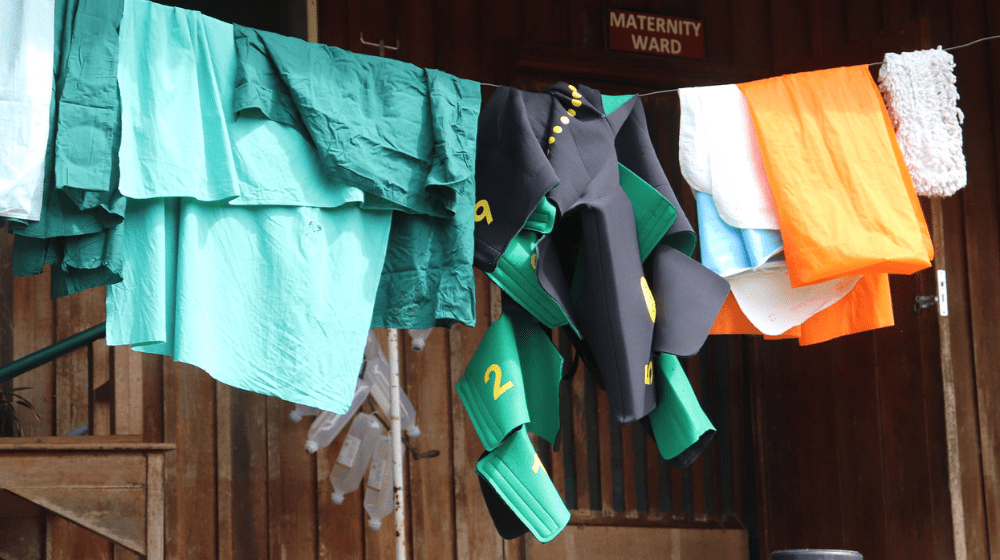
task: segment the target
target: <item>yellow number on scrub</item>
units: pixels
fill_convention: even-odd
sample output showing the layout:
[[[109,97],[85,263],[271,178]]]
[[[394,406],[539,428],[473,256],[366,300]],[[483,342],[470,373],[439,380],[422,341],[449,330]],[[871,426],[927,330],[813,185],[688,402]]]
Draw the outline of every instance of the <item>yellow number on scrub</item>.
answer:
[[[548,474],[544,467],[539,457],[536,452],[534,458],[534,462],[532,467],[533,473],[538,473],[540,467],[543,473]]]
[[[475,222],[479,222],[485,218],[488,225],[492,223],[493,219],[487,199],[483,199],[478,201],[475,207]]]
[[[646,385],[652,385],[653,381],[653,363],[649,362],[645,367],[644,381]]]
[[[496,372],[496,376],[494,381],[493,394],[494,401],[496,400],[506,391],[513,387],[513,382],[509,380],[507,382],[502,384],[502,371],[498,364],[493,364],[485,371],[484,383],[489,383],[491,373]]]

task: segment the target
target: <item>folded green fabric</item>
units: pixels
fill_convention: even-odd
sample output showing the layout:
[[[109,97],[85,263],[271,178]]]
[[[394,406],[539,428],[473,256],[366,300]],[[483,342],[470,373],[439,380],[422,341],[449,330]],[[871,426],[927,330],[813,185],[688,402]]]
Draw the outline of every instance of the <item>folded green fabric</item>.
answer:
[[[117,153],[121,130],[118,85],[115,79],[119,50],[118,29],[123,9],[123,0],[86,0],[79,3],[73,23],[72,39],[65,60],[65,79],[59,100],[58,119],[55,142],[55,175],[56,187],[61,189],[82,209],[100,207],[111,212],[117,188]]]
[[[443,217],[456,215],[455,201],[462,196],[475,196],[474,172],[476,137],[481,98],[479,83],[431,69],[425,69],[394,59],[371,56],[236,25],[235,34],[239,65],[236,77],[235,111],[257,107],[274,120],[305,127],[319,151],[322,165],[334,180],[349,184],[397,204],[414,213]]]
[[[537,232],[541,234],[546,234],[551,233],[554,227],[558,211],[554,204],[546,198],[543,197],[533,212],[529,216],[522,229],[525,229]]]
[[[487,481],[502,501],[540,542],[549,542],[566,526],[570,518],[570,513],[548,475],[532,445],[526,428],[521,428],[506,438],[497,449],[481,458],[476,467],[477,473]],[[499,525],[510,517],[496,514],[503,509],[499,503],[487,504],[502,536],[506,536],[516,532]]]
[[[42,214],[37,222],[28,223],[11,220],[9,229],[16,234],[13,262],[14,274],[21,276],[41,273],[46,263],[52,266],[51,297],[56,298],[101,285],[120,282],[122,265],[121,225],[125,209],[125,199],[118,191],[117,151],[120,134],[120,116],[115,68],[118,56],[118,28],[122,13],[122,0],[55,0],[55,45],[53,69],[55,80],[52,97],[49,140],[46,153]]]
[[[522,230],[510,243],[507,249],[498,261],[495,269],[486,275],[492,280],[506,293],[527,311],[549,328],[557,328],[570,323],[564,312],[556,302],[541,286],[536,275],[536,247],[538,236],[534,232]]]
[[[645,261],[655,246],[665,235],[676,219],[677,212],[674,206],[660,193],[648,183],[623,165],[619,163],[619,180],[622,187],[632,204],[636,225],[641,260]]]
[[[618,95],[608,95],[602,94],[601,97],[603,108],[606,115],[610,114],[623,105],[630,99],[635,96],[634,94]]]
[[[701,407],[687,377],[676,356],[660,352],[654,360],[655,382],[657,386],[658,402],[656,408],[648,415],[659,452],[665,460],[672,460],[702,441],[699,451],[704,447],[715,428]],[[694,458],[684,461],[689,464]]]
[[[476,431],[487,450],[494,450],[509,433],[523,425],[531,432],[554,444],[559,428],[559,383],[561,376],[562,357],[546,335],[532,319],[524,313],[508,311],[489,328],[456,388]]]
[[[371,327],[420,328],[449,325],[455,322],[475,325],[475,283],[473,273],[476,139],[481,101],[480,84],[431,69],[424,69],[396,60],[369,56],[235,25],[236,63],[234,109],[242,114],[257,109],[269,118],[305,131],[317,148],[322,170],[337,182],[361,189],[367,195],[363,209],[394,209],[389,244],[376,299]]]

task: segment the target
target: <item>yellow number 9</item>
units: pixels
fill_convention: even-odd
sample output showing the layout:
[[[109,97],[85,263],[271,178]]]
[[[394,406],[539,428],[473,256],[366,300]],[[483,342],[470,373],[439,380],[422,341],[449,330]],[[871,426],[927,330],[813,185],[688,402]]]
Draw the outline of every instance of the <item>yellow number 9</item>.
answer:
[[[475,222],[479,222],[486,218],[487,225],[491,224],[493,220],[488,200],[484,199],[479,201],[478,201],[475,207]]]

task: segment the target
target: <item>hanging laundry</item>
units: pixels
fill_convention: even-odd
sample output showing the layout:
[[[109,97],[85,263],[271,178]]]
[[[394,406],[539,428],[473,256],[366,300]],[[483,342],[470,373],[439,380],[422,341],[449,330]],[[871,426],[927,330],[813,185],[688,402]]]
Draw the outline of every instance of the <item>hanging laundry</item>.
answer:
[[[118,148],[121,130],[118,84],[115,78],[119,51],[118,31],[123,7],[123,0],[81,2],[75,15],[72,42],[68,53],[64,53],[66,69],[64,84],[58,103],[58,122],[55,141],[55,185],[82,210],[98,208],[117,215],[119,221],[123,211],[115,206],[123,200],[116,191],[118,183]]]
[[[693,190],[712,196],[722,218],[733,227],[741,229],[778,230],[779,224],[746,100],[736,84],[692,88],[682,88],[677,91],[680,102],[679,147],[678,157],[682,174]]]
[[[648,422],[649,431],[653,436],[662,458],[672,462],[675,467],[684,468],[690,465],[710,443],[716,431],[714,426],[701,407],[693,389],[677,357],[669,354],[659,354],[654,363],[654,368],[658,390],[658,405],[643,422]]]
[[[481,112],[477,165],[476,262],[504,291],[504,314],[490,328],[456,388],[486,449],[476,468],[487,507],[501,536],[510,540],[529,531],[542,543],[555,538],[570,517],[526,434],[531,431],[552,442],[559,427],[556,403],[561,360],[550,341],[528,313],[548,328],[564,326],[584,360],[596,371],[608,393],[612,414],[620,421],[642,420],[662,441],[661,454],[684,467],[696,458],[712,438],[714,429],[697,402],[675,356],[664,353],[667,349],[696,354],[729,290],[726,281],[689,257],[696,239],[658,162],[649,139],[641,104],[635,96],[603,96],[595,90],[559,83],[546,93],[528,93],[500,86]],[[676,367],[664,370],[671,359]]]
[[[51,296],[55,298],[121,280],[121,223],[126,200],[118,193],[117,144],[120,129],[117,84],[114,70],[118,55],[118,27],[122,12],[122,0],[55,0],[55,10],[53,72],[54,76],[42,196],[42,212],[38,221],[30,224],[12,222],[10,230],[16,232],[13,265],[15,275],[26,276],[41,273],[46,264],[51,265]],[[59,171],[74,166],[76,171],[63,174]]]
[[[681,173],[695,192],[698,211],[702,263],[729,281],[735,300],[754,327],[768,335],[776,336],[800,324],[819,311],[833,304],[854,287],[858,277],[831,280],[812,286],[792,287],[782,253],[783,247],[776,210],[764,168],[746,99],[736,85],[680,88],[679,160]]]
[[[692,266],[659,267],[662,258],[687,258],[694,246],[694,235],[658,162],[649,139],[641,104],[636,96],[603,97],[596,90],[560,83],[543,93],[530,93],[500,86],[481,113],[477,174],[477,266],[506,283],[500,285],[534,313],[533,305],[545,310],[543,321],[550,326],[564,320],[591,350],[607,390],[612,413],[619,421],[633,421],[646,415],[656,405],[656,394],[648,373],[653,352],[675,351],[695,353],[701,345],[729,288],[725,281],[692,260]],[[556,206],[559,217],[552,232],[541,237],[523,228],[544,197]],[[697,328],[681,322],[685,314],[671,312],[682,307],[706,318]],[[502,266],[502,255],[516,250],[516,273]],[[662,290],[662,283],[686,286],[679,290]],[[643,258],[648,258],[649,279],[643,268]],[[542,291],[530,285],[537,279]]]
[[[497,449],[482,456],[476,466],[481,488],[489,511],[500,535],[507,539],[515,538],[530,530],[537,540],[544,543],[554,539],[568,523],[571,515],[554,485],[532,444],[526,427],[522,426],[505,439]]]
[[[939,48],[898,54],[886,53],[879,72],[878,82],[906,164],[911,176],[916,193],[923,196],[950,196],[967,185],[967,175],[961,126],[965,116],[956,104],[959,97],[956,85],[954,56]]]
[[[296,129],[247,112],[236,119],[230,108],[237,65],[233,26],[195,12],[137,0],[126,1],[121,28],[122,55],[117,69],[122,93],[121,175],[123,192],[142,197],[130,199],[125,227],[125,280],[107,289],[108,345],[131,344],[135,350],[166,355],[201,368],[223,383],[333,412],[345,413],[353,397],[389,233],[391,212],[364,209],[365,193],[322,174],[315,149]]]
[[[42,208],[42,188],[46,148],[51,116],[50,107],[53,89],[53,75],[49,71],[53,64],[54,22],[54,0],[35,1],[7,1],[0,8],[0,65],[4,70],[3,80],[0,80],[0,128],[3,132],[0,148],[0,217],[34,221],[39,219]]]
[[[491,325],[468,365],[464,375],[455,386],[475,429],[486,449],[492,451],[513,431],[522,425],[527,425],[529,431],[554,444],[559,428],[559,385],[562,363],[562,358],[546,333],[531,317],[508,302],[503,315]]]
[[[792,288],[844,277],[884,273],[909,274],[930,266],[933,250],[927,227],[882,100],[866,65],[781,76],[738,85],[747,98],[779,219]]]
[[[838,301],[815,314],[800,325],[776,336],[764,336],[771,339],[796,338],[802,346],[824,342],[847,335],[895,325],[894,320],[890,290],[887,274],[861,276],[851,291]],[[725,303],[712,328],[711,334],[765,334],[751,324],[732,296]]]
[[[421,328],[475,323],[475,286],[471,267],[474,248],[472,238],[477,122],[481,102],[479,84],[430,69],[423,69],[396,60],[367,56],[236,25],[236,38],[239,65],[235,106],[238,111],[258,110],[272,120],[303,130],[318,148],[322,169],[337,182],[358,188],[366,194],[366,207],[394,210],[389,246],[375,304],[372,327]]]
[[[765,336],[765,338],[797,338],[801,345],[813,344],[854,333],[893,325],[892,307],[887,274],[861,277],[851,292],[829,307],[812,316],[801,325],[775,336]],[[665,120],[669,132],[663,136],[665,144],[661,159],[669,181],[683,189],[690,188],[681,171],[679,158],[669,154],[679,154],[681,107],[679,93],[669,92],[657,97],[658,114]],[[762,335],[763,333],[750,322],[730,293],[711,326],[711,334],[741,334]],[[702,239],[703,246],[712,242],[710,234],[708,239]]]
[[[560,428],[559,385],[562,367],[562,357],[553,345],[549,336],[530,315],[505,295],[503,299],[504,314],[491,325],[456,388],[476,432],[486,449],[477,466],[482,491],[492,518],[501,536],[510,540],[530,530],[538,540],[545,543],[562,530],[569,518],[569,513],[540,463],[527,433],[535,434],[551,443],[555,442]]]

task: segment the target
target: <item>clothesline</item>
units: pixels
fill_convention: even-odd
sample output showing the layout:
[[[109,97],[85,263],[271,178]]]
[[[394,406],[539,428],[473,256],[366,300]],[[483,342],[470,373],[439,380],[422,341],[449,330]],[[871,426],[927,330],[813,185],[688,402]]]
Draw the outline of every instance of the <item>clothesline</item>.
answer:
[[[1000,35],[994,35],[985,37],[960,45],[949,47],[942,50],[951,51],[971,46],[981,42],[1000,38]],[[638,94],[639,97],[643,97],[665,93],[676,92],[679,88],[674,88],[670,89],[667,89]],[[481,85],[497,88],[500,86],[491,83],[481,82]],[[877,62],[869,63],[869,66],[873,66],[882,65],[882,60]]]

